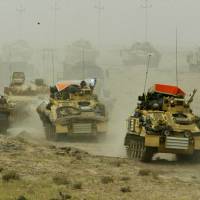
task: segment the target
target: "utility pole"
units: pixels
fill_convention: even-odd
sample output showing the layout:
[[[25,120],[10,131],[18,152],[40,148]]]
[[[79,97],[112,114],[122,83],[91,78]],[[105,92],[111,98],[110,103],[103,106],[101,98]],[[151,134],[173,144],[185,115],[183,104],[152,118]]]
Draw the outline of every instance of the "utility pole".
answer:
[[[148,27],[149,23],[149,18],[148,13],[149,9],[153,6],[150,4],[149,5],[149,0],[144,0],[145,1],[143,6],[142,4],[142,8],[146,9],[145,10],[145,28],[144,26],[145,30],[145,42],[148,42],[148,31],[149,25]]]
[[[95,9],[97,9],[98,15],[98,36],[96,37],[98,37],[97,41],[100,48],[101,42],[101,21],[102,11],[104,10],[104,6],[102,4],[101,0],[98,0],[98,4],[96,6],[95,4]]]
[[[54,57],[55,51],[54,53],[55,49],[53,48],[45,48],[41,51],[43,51],[43,61],[44,65],[49,67],[48,71],[47,69],[45,69],[46,71],[46,75],[50,74],[49,75],[49,78],[48,76],[49,82],[51,82],[52,84],[52,81],[55,81],[54,78]],[[54,84],[54,82],[53,83]]]
[[[59,9],[58,5],[58,1],[56,0],[54,0],[54,4],[53,8],[54,12],[54,19],[53,34],[53,48],[54,50],[52,52],[52,79],[54,85],[55,83],[55,70],[56,66],[55,61],[56,56],[57,40],[57,13]]]
[[[22,39],[22,33],[23,19],[23,15],[26,9],[24,8],[21,2],[20,3],[20,4],[18,8],[16,10],[19,14],[19,20],[18,18],[19,22],[18,20],[19,35],[19,39]]]

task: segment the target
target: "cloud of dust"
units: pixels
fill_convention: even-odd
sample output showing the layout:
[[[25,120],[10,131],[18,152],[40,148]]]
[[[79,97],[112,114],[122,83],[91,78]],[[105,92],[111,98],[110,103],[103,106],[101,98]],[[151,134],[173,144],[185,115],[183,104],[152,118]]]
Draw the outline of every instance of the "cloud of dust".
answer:
[[[16,119],[9,130],[9,133],[13,135],[19,135],[20,133],[24,133],[31,138],[40,139],[44,139],[44,131],[42,123],[37,112],[36,111],[37,106],[40,105],[40,104],[42,100],[40,100],[37,98],[33,97],[33,101],[32,101],[23,107],[20,112],[22,112],[22,114],[26,117],[20,117]]]

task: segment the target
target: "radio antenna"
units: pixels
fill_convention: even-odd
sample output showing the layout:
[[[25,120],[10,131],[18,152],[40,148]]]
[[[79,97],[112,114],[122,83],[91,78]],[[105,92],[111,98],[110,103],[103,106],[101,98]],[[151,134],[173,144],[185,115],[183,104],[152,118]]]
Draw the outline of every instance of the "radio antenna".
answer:
[[[147,58],[146,67],[146,73],[144,87],[144,95],[146,91],[146,87],[148,76],[150,64],[151,54],[149,54]]]
[[[178,88],[178,31],[176,26],[176,85]]]

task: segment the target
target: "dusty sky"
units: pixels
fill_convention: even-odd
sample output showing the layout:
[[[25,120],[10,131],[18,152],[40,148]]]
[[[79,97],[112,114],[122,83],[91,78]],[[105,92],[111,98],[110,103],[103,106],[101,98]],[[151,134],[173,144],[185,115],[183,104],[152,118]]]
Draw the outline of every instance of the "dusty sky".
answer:
[[[28,40],[32,45],[41,46],[49,46],[52,44],[54,19],[54,0],[0,0],[0,22],[1,26],[0,33],[0,45],[5,42],[15,40],[19,38]],[[197,46],[200,42],[200,29],[198,23],[200,16],[200,0],[149,0],[149,2],[152,6],[149,10],[149,40],[155,44],[173,46],[175,42],[175,31],[177,25],[178,27],[180,43],[184,46]],[[144,40],[144,9],[140,6],[145,2],[142,0],[101,0],[104,7],[101,20],[102,28],[102,44],[128,44],[131,42],[139,40]],[[57,0],[57,4],[59,8],[57,12],[57,45],[63,45],[63,43],[81,38],[89,39],[93,42],[97,42],[97,11],[94,7],[98,0]],[[22,20],[20,20],[19,14],[16,9],[19,8],[20,4],[25,8],[25,12],[22,15]],[[22,27],[20,32],[20,21],[22,21]],[[40,25],[36,24],[40,21]]]

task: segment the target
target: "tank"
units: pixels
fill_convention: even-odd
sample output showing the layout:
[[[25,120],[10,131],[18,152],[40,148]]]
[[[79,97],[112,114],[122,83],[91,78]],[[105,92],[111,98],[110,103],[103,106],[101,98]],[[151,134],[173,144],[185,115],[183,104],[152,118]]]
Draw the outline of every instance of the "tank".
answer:
[[[36,78],[38,79],[35,79],[31,85],[32,90],[37,94],[35,95],[45,95],[49,94],[49,88],[47,84],[46,84],[44,79],[40,78]]]
[[[26,117],[30,116],[32,112],[32,106],[38,102],[39,98],[39,97],[43,99],[49,92],[49,87],[45,84],[43,79],[37,79],[31,83],[26,83],[25,79],[25,75],[24,72],[13,72],[11,79],[11,81],[9,87],[5,87],[4,90],[4,94],[6,95],[9,105],[10,103],[13,107],[12,120],[10,121],[14,122],[19,121],[26,119]]]
[[[95,79],[88,79],[90,80],[76,81],[65,81],[57,83],[54,87],[51,87],[50,93],[50,97],[49,101],[45,102],[38,106],[37,111],[43,123],[45,130],[46,138],[49,140],[57,140],[63,136],[74,136],[76,135],[87,136],[104,137],[106,133],[107,129],[107,116],[105,106],[98,99],[97,95],[94,94],[94,90],[96,83]]]
[[[175,86],[159,84],[155,84],[149,91],[138,98],[139,102],[135,111],[127,120],[127,131],[124,144],[125,144],[127,151],[127,156],[131,159],[135,159],[150,163],[154,154],[159,153],[172,153],[176,154],[178,158],[196,159],[200,154],[200,139],[199,118],[193,114],[190,105],[196,92],[196,89],[188,100],[185,99],[185,92],[179,88]]]
[[[26,83],[25,80],[25,76],[24,72],[13,72],[10,85],[9,87],[5,87],[4,92],[6,95],[11,96],[34,96],[42,94],[48,94],[49,92],[49,87],[46,85],[44,80],[39,78],[34,80],[34,81],[30,83]]]
[[[127,66],[132,66],[143,65],[146,63],[147,59],[147,55],[151,55],[150,65],[149,66],[153,68],[157,68],[159,65],[161,59],[161,55],[160,52],[155,49],[150,43],[146,42],[142,43],[138,42],[135,42],[130,48],[122,50],[121,52],[122,62]]]
[[[11,107],[8,103],[7,99],[3,96],[0,96],[0,134],[4,134],[7,133],[7,129],[9,128],[10,124]]]
[[[189,66],[189,71],[192,72],[200,72],[200,48],[197,49],[197,50],[193,52],[189,52],[187,56],[187,62]]]

